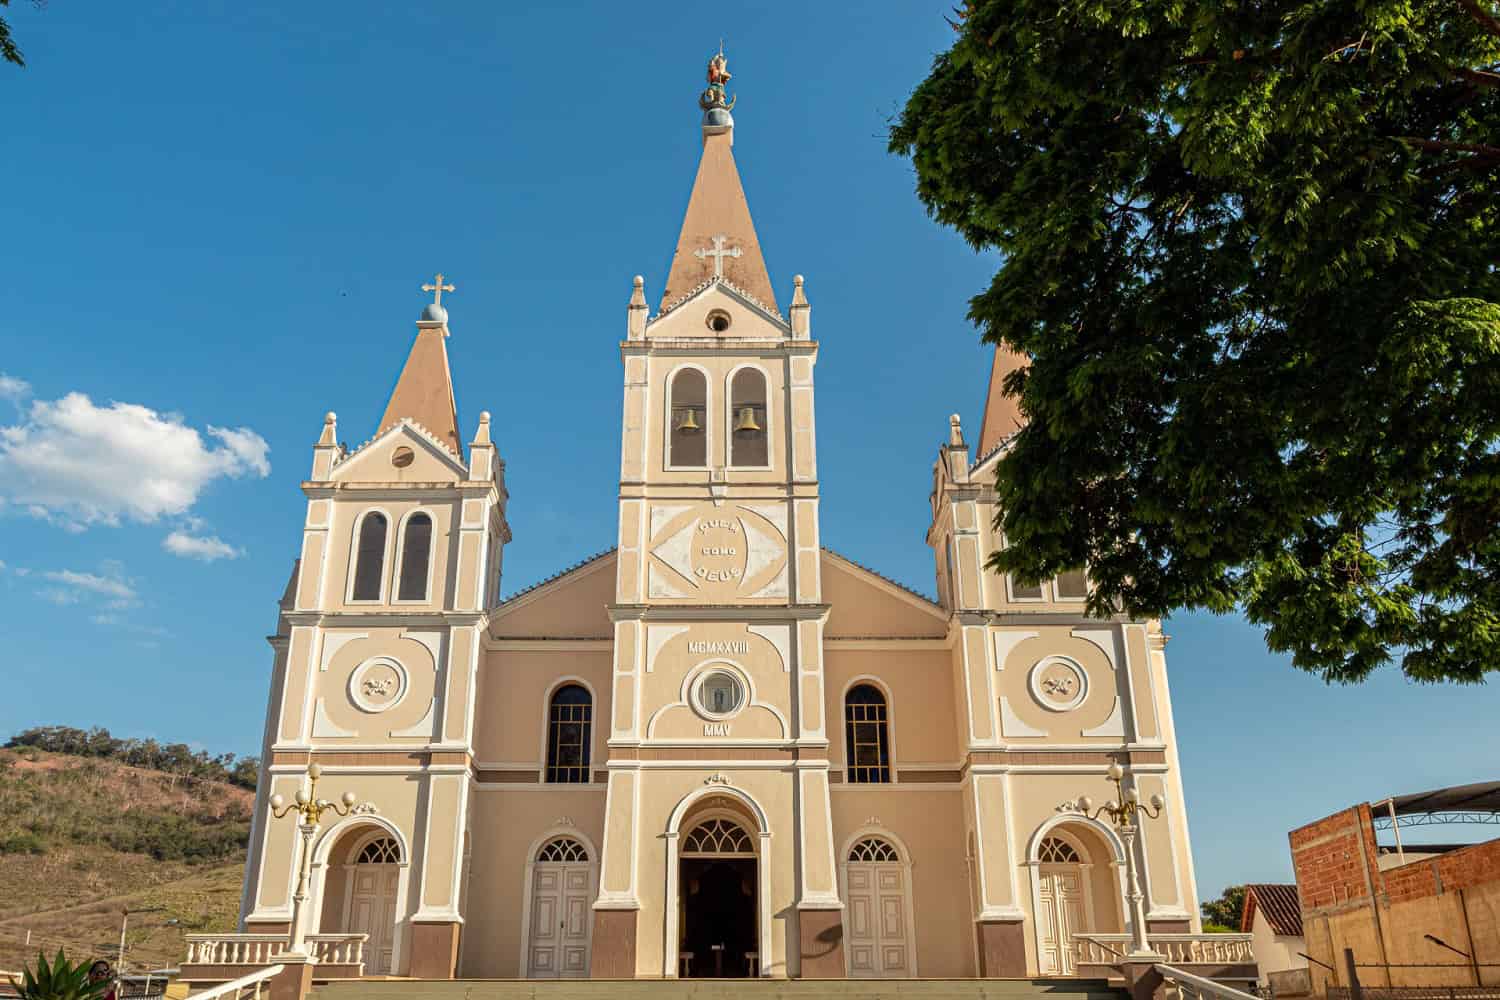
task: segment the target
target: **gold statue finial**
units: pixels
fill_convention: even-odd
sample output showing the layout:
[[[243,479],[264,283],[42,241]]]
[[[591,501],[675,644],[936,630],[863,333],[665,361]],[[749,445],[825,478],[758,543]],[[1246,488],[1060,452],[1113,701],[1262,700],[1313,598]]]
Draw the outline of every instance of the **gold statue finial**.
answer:
[[[424,291],[434,293],[433,305],[441,307],[441,300],[443,292],[452,292],[456,290],[455,285],[443,283],[445,276],[440,272],[435,275],[435,283],[425,283],[420,287]]]
[[[708,111],[715,108],[733,109],[735,98],[727,98],[724,87],[730,80],[732,75],[727,68],[727,61],[723,49],[723,40],[721,39],[718,53],[710,57],[707,68],[707,87],[700,96],[699,105],[703,110]]]

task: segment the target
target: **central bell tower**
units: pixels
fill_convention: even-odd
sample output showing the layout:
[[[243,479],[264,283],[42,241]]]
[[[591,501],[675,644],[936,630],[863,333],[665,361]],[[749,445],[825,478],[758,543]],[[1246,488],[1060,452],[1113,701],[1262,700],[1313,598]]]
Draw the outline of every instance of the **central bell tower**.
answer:
[[[839,900],[829,809],[828,725],[824,717],[822,631],[829,611],[821,596],[813,375],[817,354],[802,277],[795,277],[787,316],[778,307],[735,162],[728,65],[721,52],[709,62],[707,88],[700,94],[702,154],[657,314],[649,315],[644,280],[636,276],[627,312],[616,593],[605,842],[594,924],[592,974],[597,977],[674,977],[717,960],[758,976],[843,976]],[[696,878],[683,882],[683,859],[701,822],[719,819],[744,831],[756,872],[744,891],[756,901],[754,927],[712,931],[694,925]],[[711,933],[745,944],[717,942],[716,960],[701,951]]]

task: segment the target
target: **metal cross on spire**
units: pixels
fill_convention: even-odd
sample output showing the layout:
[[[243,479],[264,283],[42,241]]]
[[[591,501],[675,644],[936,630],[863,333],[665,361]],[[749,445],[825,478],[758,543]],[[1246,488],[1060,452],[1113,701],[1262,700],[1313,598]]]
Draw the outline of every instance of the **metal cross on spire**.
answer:
[[[456,290],[455,285],[443,283],[445,276],[440,272],[435,275],[435,283],[424,283],[420,288],[425,292],[434,292],[433,304],[440,307],[443,292],[452,292]]]
[[[723,277],[723,263],[725,257],[739,258],[744,253],[740,247],[725,249],[724,245],[728,238],[724,235],[717,235],[712,238],[713,248],[702,248],[694,251],[694,256],[702,260],[712,257],[714,261],[714,277],[718,279]]]

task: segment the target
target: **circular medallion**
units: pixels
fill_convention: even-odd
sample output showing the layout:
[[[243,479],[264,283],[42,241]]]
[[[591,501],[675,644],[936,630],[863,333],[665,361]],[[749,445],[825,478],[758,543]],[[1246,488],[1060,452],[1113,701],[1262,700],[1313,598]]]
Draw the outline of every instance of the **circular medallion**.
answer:
[[[708,719],[725,719],[737,714],[745,700],[745,687],[734,673],[724,669],[714,669],[705,673],[695,686],[695,700],[698,711]]]
[[[1073,709],[1082,703],[1087,693],[1088,682],[1086,673],[1076,661],[1064,656],[1050,656],[1039,661],[1030,671],[1029,684],[1032,695],[1043,708],[1059,712]]]
[[[352,702],[362,710],[371,713],[380,713],[395,707],[405,696],[408,686],[408,677],[405,668],[397,661],[388,657],[375,657],[360,664],[351,674],[349,685],[349,695]]]

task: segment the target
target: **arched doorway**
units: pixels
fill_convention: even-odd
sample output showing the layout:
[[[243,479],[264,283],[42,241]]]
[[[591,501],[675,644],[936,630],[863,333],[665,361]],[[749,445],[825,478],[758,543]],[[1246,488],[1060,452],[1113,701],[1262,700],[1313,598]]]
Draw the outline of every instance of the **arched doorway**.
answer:
[[[321,933],[365,934],[364,969],[367,975],[390,975],[395,973],[399,959],[398,936],[405,864],[401,843],[384,827],[362,825],[336,838],[328,853],[319,927]]]
[[[906,978],[916,976],[915,949],[909,863],[895,844],[882,835],[858,836],[846,854],[844,865],[845,924],[848,973],[852,978]]]
[[[573,837],[564,835],[548,839],[536,852],[531,863],[527,917],[527,943],[525,970],[526,978],[586,978],[589,972],[592,923],[591,905],[595,894],[594,862],[586,845]]]
[[[1085,816],[1066,816],[1041,825],[1029,842],[1026,863],[1032,874],[1032,906],[1038,974],[1046,976],[1072,976],[1078,973],[1078,946],[1074,935],[1087,932],[1118,933],[1130,931],[1124,919],[1123,847],[1107,826]]]
[[[681,839],[679,885],[679,975],[707,978],[744,978],[760,974],[759,879],[756,842],[736,815],[725,813],[700,817]]]

